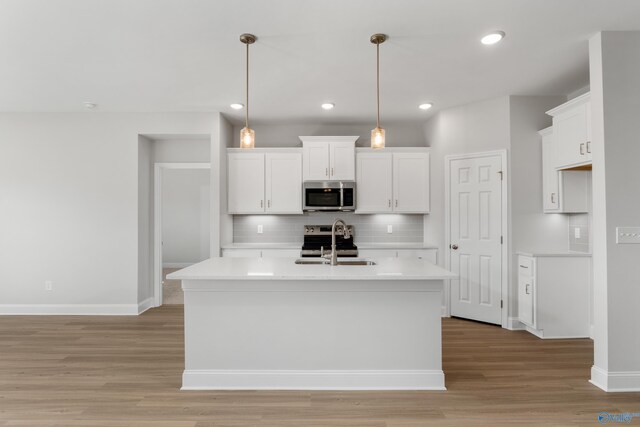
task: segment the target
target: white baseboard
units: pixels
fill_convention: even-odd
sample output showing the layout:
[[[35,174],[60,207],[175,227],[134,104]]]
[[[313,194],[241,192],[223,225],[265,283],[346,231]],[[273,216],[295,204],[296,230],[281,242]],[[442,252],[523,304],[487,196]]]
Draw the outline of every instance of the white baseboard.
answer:
[[[591,378],[589,382],[607,392],[640,392],[640,371],[633,371],[615,372],[607,371],[595,366],[592,366],[591,373]]]
[[[507,320],[507,329],[510,330],[524,330],[526,329],[525,325],[520,322],[517,317],[508,317]]]
[[[183,375],[182,390],[446,390],[444,380],[444,373],[440,370],[361,370],[348,371],[298,370],[184,370]]]
[[[0,315],[139,315],[140,304],[0,304]]]
[[[163,263],[163,268],[185,268],[197,263],[198,262],[186,262],[172,263],[166,262],[168,263]]]
[[[139,305],[138,306],[138,310],[137,314],[141,314],[151,308],[154,307],[154,298],[150,297],[137,304]]]

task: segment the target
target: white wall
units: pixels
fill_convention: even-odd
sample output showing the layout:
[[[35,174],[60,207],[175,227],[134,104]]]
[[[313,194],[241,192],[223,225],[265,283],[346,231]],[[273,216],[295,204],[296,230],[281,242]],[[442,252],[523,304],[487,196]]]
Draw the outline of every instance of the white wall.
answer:
[[[149,227],[139,216],[139,135],[168,134],[210,134],[217,125],[217,114],[187,113],[6,113],[0,114],[0,248],[0,312],[97,311],[131,313],[138,305],[139,261],[150,256],[143,245],[139,246],[139,227]],[[53,280],[53,291],[45,291],[44,280]],[[67,307],[71,303],[81,308]]]
[[[509,222],[512,226],[510,230],[510,267],[515,262],[513,255],[517,250],[532,250],[543,248],[550,250],[567,249],[567,218],[559,215],[546,215],[542,212],[541,147],[537,131],[550,125],[550,118],[543,113],[547,110],[564,102],[564,97],[543,97],[515,96],[497,98],[440,111],[424,125],[425,138],[431,149],[431,214],[425,217],[425,241],[439,247],[443,264],[449,250],[445,239],[444,196],[444,156],[508,149],[509,159]],[[516,291],[516,279],[512,277],[510,283],[510,293],[509,316],[517,316]]]
[[[640,226],[640,199],[639,195],[640,173],[637,160],[640,156],[640,145],[637,140],[640,133],[640,42],[640,32],[602,32],[591,39],[589,46],[592,125],[593,179],[593,218],[594,318],[594,365],[592,369],[591,381],[602,389],[616,391],[629,390],[640,391],[640,245],[616,245],[616,226]]]
[[[332,136],[359,135],[360,137],[356,144],[358,146],[370,146],[370,132],[375,126],[375,121],[368,123],[338,123],[312,124],[308,123],[262,124],[250,124],[256,133],[256,147],[291,147],[302,146],[298,136]],[[386,145],[392,147],[425,146],[426,142],[421,123],[417,122],[392,122],[388,123],[383,121],[382,125],[386,132]],[[244,125],[234,126],[233,133],[233,147],[239,147],[239,132]]]
[[[169,267],[195,263],[209,258],[210,221],[209,217],[210,201],[210,169],[163,169],[162,174],[162,240],[163,265]]]

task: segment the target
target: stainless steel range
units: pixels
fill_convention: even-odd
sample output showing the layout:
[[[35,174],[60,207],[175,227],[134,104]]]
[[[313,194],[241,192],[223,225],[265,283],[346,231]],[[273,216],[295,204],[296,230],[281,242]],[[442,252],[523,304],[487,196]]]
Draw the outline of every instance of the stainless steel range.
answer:
[[[305,225],[303,246],[301,252],[301,257],[320,257],[331,252],[331,233],[332,225]],[[336,228],[336,244],[338,257],[358,257],[358,252],[357,247],[354,243],[354,230],[352,225],[347,226],[351,238],[345,238],[343,226],[339,225]]]

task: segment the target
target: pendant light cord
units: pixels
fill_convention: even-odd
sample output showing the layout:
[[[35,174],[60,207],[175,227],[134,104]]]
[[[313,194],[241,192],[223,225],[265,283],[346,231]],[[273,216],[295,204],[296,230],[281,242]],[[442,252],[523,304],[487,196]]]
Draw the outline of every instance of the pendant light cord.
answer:
[[[379,50],[380,42],[376,43],[377,57],[376,63],[377,75],[377,128],[381,127],[380,126],[380,86],[379,65]]]
[[[248,122],[249,112],[249,43],[246,43],[246,83],[245,87],[246,91],[246,99],[245,120],[245,128],[249,128]]]

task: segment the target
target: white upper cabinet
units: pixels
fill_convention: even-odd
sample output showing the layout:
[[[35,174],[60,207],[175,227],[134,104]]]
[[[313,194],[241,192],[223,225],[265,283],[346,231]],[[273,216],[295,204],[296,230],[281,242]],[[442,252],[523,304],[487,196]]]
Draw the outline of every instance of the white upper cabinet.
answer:
[[[240,149],[230,149],[228,155],[228,214],[302,214],[302,155],[299,149],[272,149],[261,151],[254,149],[249,151]]]
[[[300,138],[303,143],[303,178],[305,181],[314,180],[319,181],[324,180],[351,181],[355,180],[355,142],[358,138],[357,136],[337,137],[333,137],[301,136]]]
[[[252,152],[237,152],[228,154],[228,209],[229,213],[263,213],[265,208],[264,188],[265,178],[265,167],[264,154]]]
[[[266,213],[302,213],[302,153],[288,153],[265,153],[266,175],[265,186],[266,208]]]
[[[357,200],[356,207],[358,213],[369,213],[392,212],[393,193],[392,174],[393,155],[391,153],[377,152],[368,152],[364,153],[358,153],[357,158],[356,171],[357,173],[356,178],[357,186],[356,190]]]
[[[424,214],[429,212],[430,189],[429,168],[429,154],[428,149],[391,149],[387,148],[382,151],[367,149],[358,149],[357,158],[357,198],[356,213],[383,213],[387,212]]]
[[[591,117],[589,92],[555,108],[547,112],[553,119],[554,136],[557,146],[557,162],[556,167],[559,169],[566,169],[591,164],[592,156],[590,121]]]
[[[429,152],[423,152],[421,153],[393,153],[393,189],[394,199],[393,204],[394,212],[405,213],[428,213],[430,208],[430,187],[429,183],[430,171]]]
[[[539,131],[542,138],[542,166],[543,188],[543,212],[548,213],[583,213],[589,211],[590,193],[590,181],[591,177],[589,171],[557,170],[557,159],[558,153],[556,140],[553,126]]]

